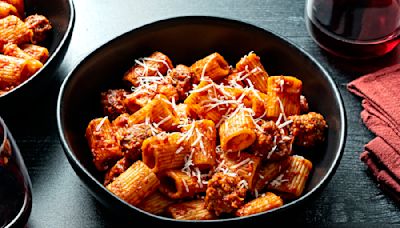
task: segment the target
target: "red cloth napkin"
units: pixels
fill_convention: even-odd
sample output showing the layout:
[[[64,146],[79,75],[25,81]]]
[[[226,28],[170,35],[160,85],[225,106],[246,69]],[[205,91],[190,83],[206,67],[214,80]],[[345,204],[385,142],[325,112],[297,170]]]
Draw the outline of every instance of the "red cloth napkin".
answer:
[[[373,175],[376,179],[382,189],[389,193],[396,201],[400,202],[400,64],[363,76],[353,81],[348,84],[348,90],[353,93],[363,98],[362,105],[364,109],[361,113],[361,117],[364,123],[377,137],[365,145],[365,150],[360,157],[362,161],[366,164]]]

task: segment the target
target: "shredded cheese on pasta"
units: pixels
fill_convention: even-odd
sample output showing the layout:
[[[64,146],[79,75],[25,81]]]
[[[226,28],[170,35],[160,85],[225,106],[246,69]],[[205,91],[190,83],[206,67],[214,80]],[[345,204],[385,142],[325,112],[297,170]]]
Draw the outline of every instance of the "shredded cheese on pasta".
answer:
[[[238,184],[239,189],[240,188],[243,188],[248,189],[249,188],[248,183],[246,180],[242,179]]]
[[[189,188],[187,183],[186,183],[185,179],[182,179],[182,182],[185,188],[186,192],[189,192]]]
[[[249,164],[251,164],[250,161],[251,163],[251,159],[249,158],[245,158],[247,159],[243,160],[240,162],[232,166],[231,165],[231,169],[237,169],[242,166]]]
[[[108,116],[105,116],[96,127],[96,131],[100,131],[100,130],[104,123],[108,118]]]
[[[279,176],[270,182],[271,186],[276,187],[280,185],[285,182],[290,181],[287,179],[283,179],[284,174],[280,174]]]

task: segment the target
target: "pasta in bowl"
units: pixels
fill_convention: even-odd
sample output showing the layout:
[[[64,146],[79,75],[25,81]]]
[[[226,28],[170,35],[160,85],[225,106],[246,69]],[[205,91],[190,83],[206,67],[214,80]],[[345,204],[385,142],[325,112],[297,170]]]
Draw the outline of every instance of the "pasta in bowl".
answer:
[[[0,103],[5,106],[11,107],[13,103],[24,98],[28,98],[38,94],[42,91],[38,86],[42,87],[48,82],[47,78],[51,77],[53,72],[58,66],[62,58],[66,51],[73,26],[74,18],[74,10],[72,0],[56,0],[48,2],[37,0],[2,0],[0,3],[0,97]]]
[[[333,96],[336,90],[334,85],[306,55],[270,33],[240,22],[222,19],[199,17],[185,17],[158,22],[133,31],[105,45],[86,59],[70,75],[63,84],[58,103],[58,122],[62,141],[68,158],[78,174],[97,197],[111,207],[130,214],[135,212],[166,221],[229,221],[270,214],[300,202],[321,187],[333,173],[341,154],[344,132],[340,96],[326,107],[310,89],[318,90],[318,86]],[[170,39],[177,34],[188,34],[192,31],[211,29],[216,41],[230,32],[237,32],[237,26],[249,26],[255,30],[216,48],[192,34],[190,43],[183,37],[180,49],[174,46],[175,42]],[[249,36],[259,37],[261,46],[237,45]],[[92,67],[95,60],[111,61],[112,70],[105,71],[106,67]],[[163,44],[150,42],[156,37],[163,37]],[[120,60],[109,58],[117,56],[113,48],[119,49]],[[152,50],[139,50],[142,46],[153,47]],[[157,33],[141,33],[151,28]],[[288,68],[280,67],[286,63],[294,64]],[[315,168],[326,173],[312,173]],[[84,93],[77,91],[77,84]],[[238,50],[229,48],[236,45]],[[313,73],[317,80],[308,74]],[[97,75],[96,80],[91,75]]]
[[[297,198],[302,194],[313,164],[304,157],[296,155],[292,145],[310,148],[323,142],[325,137],[326,121],[322,115],[314,112],[309,112],[306,99],[302,94],[302,81],[292,76],[269,76],[262,64],[259,56],[251,52],[243,58],[232,68],[218,52],[197,61],[189,67],[180,64],[174,67],[170,58],[161,52],[156,52],[151,55],[135,61],[135,65],[124,74],[123,79],[130,86],[132,91],[121,89],[108,90],[102,93],[102,103],[105,116],[91,120],[86,130],[86,137],[93,156],[93,161],[98,171],[106,171],[104,182],[107,189],[130,204],[157,215],[167,214],[176,219],[215,219],[219,216],[244,216],[267,211],[282,206],[284,201]],[[192,207],[195,212],[187,209]]]

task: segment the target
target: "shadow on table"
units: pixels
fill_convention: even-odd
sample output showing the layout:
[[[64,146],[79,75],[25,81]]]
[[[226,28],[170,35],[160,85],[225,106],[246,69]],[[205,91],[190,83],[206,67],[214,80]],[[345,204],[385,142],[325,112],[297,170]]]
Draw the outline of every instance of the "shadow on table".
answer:
[[[337,57],[330,54],[324,50],[320,49],[321,55],[324,56],[326,62],[334,68],[343,75],[345,75],[349,80],[353,80],[359,77],[393,65],[400,63],[400,45],[392,51],[384,56],[372,59],[364,60],[350,60]]]
[[[174,227],[172,228],[183,227],[187,228],[214,226],[216,225],[229,227],[227,226],[237,225],[261,227],[288,227],[295,224],[300,225],[302,224],[308,226],[303,213],[305,209],[312,206],[313,200],[306,201],[300,206],[288,209],[278,214],[273,214],[273,216],[257,216],[250,218],[228,222],[205,223],[201,221],[199,222],[174,222],[151,219],[133,218],[128,218],[117,211],[113,211],[107,208],[98,201],[95,202],[96,209],[99,215],[104,218],[102,227],[144,227],[141,225],[145,225],[149,227],[163,226]]]
[[[376,179],[372,173],[368,170],[366,170],[366,172],[369,178],[376,183],[377,183],[377,187],[379,187],[379,189],[381,189],[384,194],[389,196],[392,201],[393,201],[395,206],[397,206],[400,210],[400,196],[397,192],[390,188],[385,185],[379,184],[377,182]]]

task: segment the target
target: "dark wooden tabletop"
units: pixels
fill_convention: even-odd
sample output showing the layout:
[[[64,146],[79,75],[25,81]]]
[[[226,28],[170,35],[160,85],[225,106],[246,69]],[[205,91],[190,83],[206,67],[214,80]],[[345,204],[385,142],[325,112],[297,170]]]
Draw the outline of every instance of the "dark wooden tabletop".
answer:
[[[3,116],[18,144],[25,160],[33,185],[33,209],[27,226],[32,228],[53,227],[115,227],[117,218],[91,195],[69,165],[58,138],[55,113],[57,96],[62,81],[65,77],[81,59],[98,46],[119,35],[141,25],[158,20],[176,16],[193,15],[205,15],[225,17],[244,21],[272,31],[285,37],[304,49],[323,65],[332,76],[338,87],[345,103],[348,127],[348,135],[343,157],[335,174],[323,192],[299,209],[290,214],[290,219],[298,224],[330,226],[344,225],[395,224],[400,225],[400,206],[383,193],[368,173],[365,166],[358,158],[363,149],[363,145],[374,137],[366,128],[358,116],[361,110],[360,100],[346,90],[346,84],[360,75],[400,62],[400,48],[383,58],[368,63],[358,63],[341,60],[328,55],[317,46],[307,33],[303,17],[305,1],[301,0],[200,0],[136,0],[132,1],[118,0],[75,0],[76,20],[69,48],[62,63],[54,74],[55,79],[49,87],[44,88],[46,94],[20,105],[25,108],[11,111]]]

